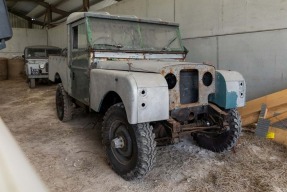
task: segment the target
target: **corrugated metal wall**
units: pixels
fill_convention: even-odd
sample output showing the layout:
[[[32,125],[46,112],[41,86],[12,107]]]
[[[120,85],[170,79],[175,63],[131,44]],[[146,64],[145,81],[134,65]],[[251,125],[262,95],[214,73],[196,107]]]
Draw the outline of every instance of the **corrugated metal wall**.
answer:
[[[11,13],[9,13],[9,18],[12,28],[28,28],[28,21]],[[42,26],[33,24],[32,27],[32,28],[37,29],[42,29]]]

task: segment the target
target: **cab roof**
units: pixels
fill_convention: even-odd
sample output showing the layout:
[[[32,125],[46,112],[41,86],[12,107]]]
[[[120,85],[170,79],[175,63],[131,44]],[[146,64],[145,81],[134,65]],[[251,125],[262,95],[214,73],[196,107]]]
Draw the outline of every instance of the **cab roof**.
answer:
[[[179,24],[177,23],[171,22],[167,22],[163,21],[160,19],[141,19],[135,16],[114,15],[112,15],[106,12],[74,12],[68,16],[67,21],[66,23],[69,24],[79,20],[86,17],[99,18],[109,19],[116,20],[132,21],[136,22],[145,23],[149,23],[158,24],[175,26],[179,26]]]

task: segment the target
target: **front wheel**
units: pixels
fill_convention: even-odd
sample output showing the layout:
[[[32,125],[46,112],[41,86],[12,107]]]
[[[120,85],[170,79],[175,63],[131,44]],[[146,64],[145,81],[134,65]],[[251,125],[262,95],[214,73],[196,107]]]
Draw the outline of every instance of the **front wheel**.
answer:
[[[103,142],[108,160],[109,164],[115,172],[126,180],[130,180],[142,178],[147,172],[151,170],[155,161],[156,151],[156,147],[155,136],[149,123],[144,123],[132,125],[128,123],[125,109],[123,103],[118,103],[109,108],[104,117],[102,132]]]
[[[198,133],[193,136],[194,140],[198,143],[199,146],[212,151],[215,152],[222,152],[227,151],[233,148],[236,144],[238,140],[242,130],[241,119],[237,109],[231,109],[227,111],[228,115],[226,117],[225,122],[222,123],[226,125],[223,132],[222,130],[220,133]]]

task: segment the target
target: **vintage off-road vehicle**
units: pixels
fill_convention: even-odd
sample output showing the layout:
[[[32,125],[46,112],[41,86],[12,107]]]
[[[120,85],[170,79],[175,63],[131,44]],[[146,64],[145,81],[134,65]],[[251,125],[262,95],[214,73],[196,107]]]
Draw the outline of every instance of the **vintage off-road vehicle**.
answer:
[[[48,59],[49,55],[60,55],[61,53],[61,49],[57,47],[49,46],[27,46],[29,47],[25,47],[24,51],[25,67],[26,74],[28,83],[30,88],[34,88],[36,84],[36,80],[39,81],[48,81]]]
[[[238,72],[232,71],[216,70],[213,66],[208,64],[184,62],[187,52],[182,43],[178,24],[165,22],[158,20],[139,19],[134,17],[110,15],[106,13],[83,12],[71,14],[67,19],[68,35],[68,46],[66,55],[49,57],[49,79],[59,83],[56,92],[56,105],[58,118],[62,121],[71,120],[74,106],[85,106],[94,111],[104,113],[102,128],[102,140],[110,166],[121,176],[127,180],[142,177],[152,168],[156,154],[156,144],[177,143],[181,135],[186,133],[190,134],[201,147],[217,152],[229,151],[236,143],[241,131],[241,120],[236,108],[244,106],[246,88],[244,78]]]

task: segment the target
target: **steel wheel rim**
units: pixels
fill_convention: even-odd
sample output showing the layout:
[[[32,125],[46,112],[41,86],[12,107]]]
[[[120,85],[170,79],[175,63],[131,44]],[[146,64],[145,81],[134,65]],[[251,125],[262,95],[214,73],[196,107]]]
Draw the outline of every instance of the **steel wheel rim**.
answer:
[[[122,137],[124,141],[124,147],[122,148],[115,148],[111,147],[111,150],[113,154],[118,161],[119,162],[124,165],[128,164],[131,160],[133,156],[133,141],[131,135],[131,134],[129,131],[129,125],[128,125],[124,122],[117,120],[113,122],[111,126],[111,131],[110,140],[111,142],[114,138],[121,137]]]

